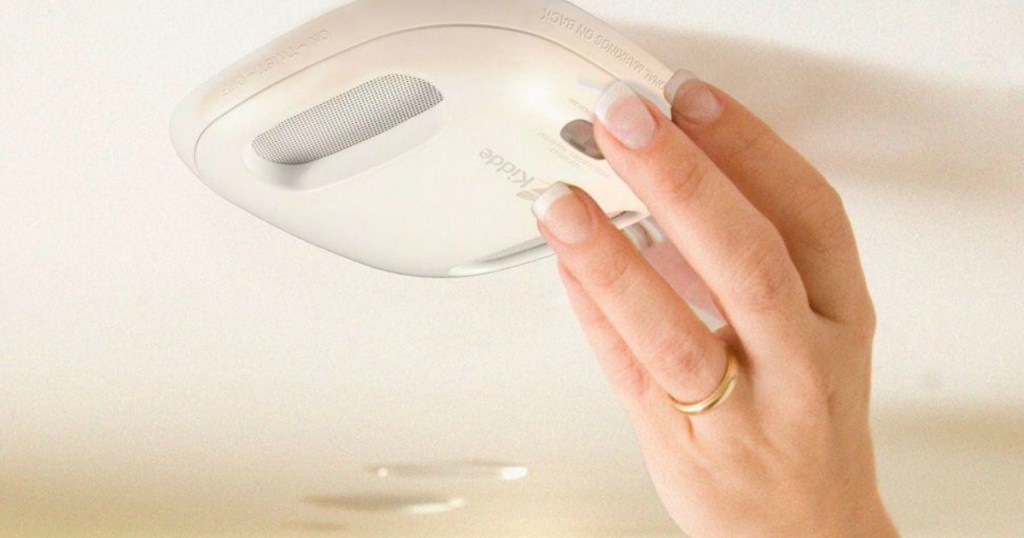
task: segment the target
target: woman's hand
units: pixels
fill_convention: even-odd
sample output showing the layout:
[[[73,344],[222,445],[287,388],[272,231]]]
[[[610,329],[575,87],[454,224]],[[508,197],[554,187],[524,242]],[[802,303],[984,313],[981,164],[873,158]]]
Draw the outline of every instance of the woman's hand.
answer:
[[[671,121],[621,82],[608,87],[596,108],[595,137],[611,165],[649,209],[677,254],[673,267],[656,267],[638,250],[646,238],[635,229],[625,235],[616,229],[592,199],[579,189],[556,183],[535,205],[541,230],[556,253],[568,293],[596,354],[623,402],[638,437],[651,477],[668,511],[683,530],[696,537],[776,536],[896,536],[878,493],[868,416],[871,352],[875,318],[851,227],[839,196],[822,175],[755,116],[723,92],[680,71],[665,88],[674,113]],[[708,413],[692,416],[676,411],[672,402],[700,402],[722,385],[730,349],[739,359],[739,378],[730,397]],[[728,326],[713,334],[686,304],[702,304],[723,317]],[[667,273],[690,275],[682,285],[665,280]]]

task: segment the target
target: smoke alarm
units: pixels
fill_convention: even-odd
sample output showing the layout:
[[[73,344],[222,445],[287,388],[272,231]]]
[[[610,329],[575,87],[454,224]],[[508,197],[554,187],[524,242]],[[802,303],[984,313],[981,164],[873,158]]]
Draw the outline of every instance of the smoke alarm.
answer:
[[[603,88],[619,78],[669,111],[659,97],[671,71],[603,22],[562,0],[357,0],[304,25],[231,66],[188,96],[175,112],[171,130],[175,148],[188,167],[212,189],[236,205],[295,236],[362,264],[395,273],[429,277],[471,276],[498,271],[542,258],[551,253],[540,237],[529,206],[550,183],[562,181],[583,187],[622,228],[647,218],[649,212],[605,162],[593,139],[592,109]]]

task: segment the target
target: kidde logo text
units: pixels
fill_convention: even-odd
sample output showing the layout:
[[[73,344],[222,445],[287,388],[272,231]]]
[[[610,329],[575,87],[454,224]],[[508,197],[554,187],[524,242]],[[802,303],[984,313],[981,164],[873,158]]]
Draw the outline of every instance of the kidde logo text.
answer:
[[[494,173],[500,176],[508,182],[519,188],[518,196],[525,200],[534,201],[550,186],[539,181],[533,176],[515,164],[489,148],[485,148],[479,154],[485,165],[492,169]]]

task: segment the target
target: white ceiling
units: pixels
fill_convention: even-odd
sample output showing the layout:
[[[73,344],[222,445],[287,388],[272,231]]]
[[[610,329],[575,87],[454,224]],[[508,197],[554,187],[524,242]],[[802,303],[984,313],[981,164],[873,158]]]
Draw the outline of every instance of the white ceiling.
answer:
[[[376,272],[303,243],[253,218],[211,193],[176,159],[166,134],[170,110],[189,89],[258,45],[337,4],[334,0],[114,1],[74,2],[4,0],[0,10],[0,247],[0,536],[282,536],[331,533],[347,536],[675,536],[649,486],[630,431],[570,316],[551,260],[496,275],[461,281],[417,280]],[[1018,502],[1024,495],[1024,141],[1024,3],[1007,2],[579,0],[579,4],[610,21],[671,65],[691,68],[749,102],[826,170],[843,193],[856,225],[881,319],[876,356],[875,407],[882,481],[896,517],[909,536],[1014,536],[1024,533]],[[372,463],[492,459],[530,465],[532,475],[518,482],[377,479],[362,470]],[[310,495],[415,495],[465,498],[464,509],[434,516],[358,515],[304,504]],[[344,530],[303,528],[307,523],[344,525]]]

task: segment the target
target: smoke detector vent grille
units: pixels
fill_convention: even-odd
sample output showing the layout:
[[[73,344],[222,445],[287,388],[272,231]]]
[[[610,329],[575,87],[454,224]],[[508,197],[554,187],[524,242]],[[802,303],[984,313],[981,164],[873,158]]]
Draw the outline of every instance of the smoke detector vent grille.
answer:
[[[380,135],[431,109],[445,99],[437,88],[423,79],[403,74],[389,74],[364,83],[308,110],[290,118],[256,137],[252,146],[258,156],[271,162],[286,165],[303,165],[330,156]]]

